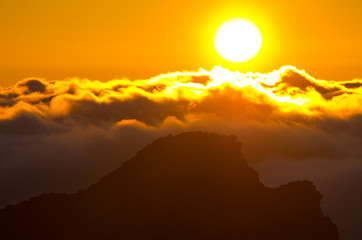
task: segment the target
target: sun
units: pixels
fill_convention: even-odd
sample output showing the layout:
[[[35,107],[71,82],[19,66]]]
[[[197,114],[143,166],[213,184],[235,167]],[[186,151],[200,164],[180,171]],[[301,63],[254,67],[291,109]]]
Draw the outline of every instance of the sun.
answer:
[[[214,39],[214,45],[215,49],[220,56],[226,60],[237,63],[244,62],[249,60],[253,58],[259,51],[261,47],[262,43],[262,36],[260,31],[258,27],[252,22],[246,19],[242,18],[234,18],[226,21],[220,25],[216,31]]]

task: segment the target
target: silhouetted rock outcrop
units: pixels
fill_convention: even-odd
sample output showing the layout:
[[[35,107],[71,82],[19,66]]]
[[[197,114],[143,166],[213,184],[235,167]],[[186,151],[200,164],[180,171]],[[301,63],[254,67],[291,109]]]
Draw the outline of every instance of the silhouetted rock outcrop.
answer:
[[[0,211],[0,232],[2,239],[177,239],[264,239],[284,239],[333,240],[338,239],[337,229],[328,217],[323,216],[320,207],[321,194],[317,192],[313,184],[308,181],[292,182],[275,189],[265,187],[259,180],[257,172],[247,165],[241,154],[241,144],[234,136],[222,136],[210,133],[201,133],[191,132],[159,139],[146,147],[135,156],[120,167],[87,189],[71,195],[61,194],[46,194]]]

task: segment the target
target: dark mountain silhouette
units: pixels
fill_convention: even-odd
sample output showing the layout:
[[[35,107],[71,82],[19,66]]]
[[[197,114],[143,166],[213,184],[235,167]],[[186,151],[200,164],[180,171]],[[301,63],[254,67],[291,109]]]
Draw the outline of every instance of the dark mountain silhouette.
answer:
[[[333,240],[338,239],[337,229],[330,219],[322,214],[320,207],[321,195],[310,181],[292,182],[274,189],[265,187],[259,180],[257,172],[247,165],[241,154],[241,143],[233,136],[222,136],[210,133],[191,132],[159,139],[149,145],[120,167],[87,189],[71,195],[63,194],[46,194],[7,208],[0,211],[0,227],[1,239],[173,239],[218,239],[222,240],[237,239],[284,239]]]

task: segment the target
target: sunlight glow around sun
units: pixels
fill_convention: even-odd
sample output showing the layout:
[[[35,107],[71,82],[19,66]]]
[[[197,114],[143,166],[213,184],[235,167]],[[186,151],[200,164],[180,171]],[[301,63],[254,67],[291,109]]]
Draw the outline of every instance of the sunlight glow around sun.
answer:
[[[228,20],[221,24],[216,31],[214,39],[214,45],[215,49],[220,56],[226,60],[237,63],[247,61],[254,57],[259,51],[261,47],[262,43],[262,36],[260,31],[256,25],[252,22],[246,19],[242,18],[234,18],[229,20]]]

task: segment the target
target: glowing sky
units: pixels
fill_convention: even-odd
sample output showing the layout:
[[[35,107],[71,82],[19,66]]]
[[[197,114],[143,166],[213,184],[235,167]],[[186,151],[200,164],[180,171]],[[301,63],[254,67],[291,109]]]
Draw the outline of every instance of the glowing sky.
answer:
[[[210,131],[225,134],[235,134],[244,145],[242,154],[260,173],[260,177],[268,184],[280,184],[293,180],[308,179],[313,181],[324,196],[322,207],[337,225],[344,239],[356,239],[362,232],[359,224],[362,220],[361,208],[362,194],[359,188],[362,184],[362,30],[362,0],[335,1],[319,0],[307,0],[299,3],[283,0],[164,1],[68,0],[59,1],[37,0],[2,0],[0,7],[0,207],[46,192],[73,192],[97,181],[153,140],[168,134],[194,130]],[[213,45],[214,32],[223,21],[237,17],[247,18],[258,26],[262,34],[263,44],[256,57],[247,62],[238,64],[225,61],[216,52]]]
[[[201,67],[210,70],[217,64],[232,70],[268,72],[285,65],[292,65],[306,70],[315,77],[333,80],[350,80],[361,76],[362,63],[361,30],[362,18],[360,11],[362,4],[359,0],[338,1],[310,0],[295,4],[285,0],[267,1],[260,0],[234,1],[190,1],[123,1],[107,0],[103,1],[67,0],[57,2],[42,0],[5,0],[0,2],[0,86],[7,86],[27,77],[44,77],[50,79],[62,79],[75,76],[106,80],[117,77],[146,78],[171,71],[190,70],[194,71]],[[259,26],[263,34],[264,43],[259,55],[250,62],[242,64],[229,64],[214,52],[212,40],[214,32],[222,22],[233,17],[246,17]]]

